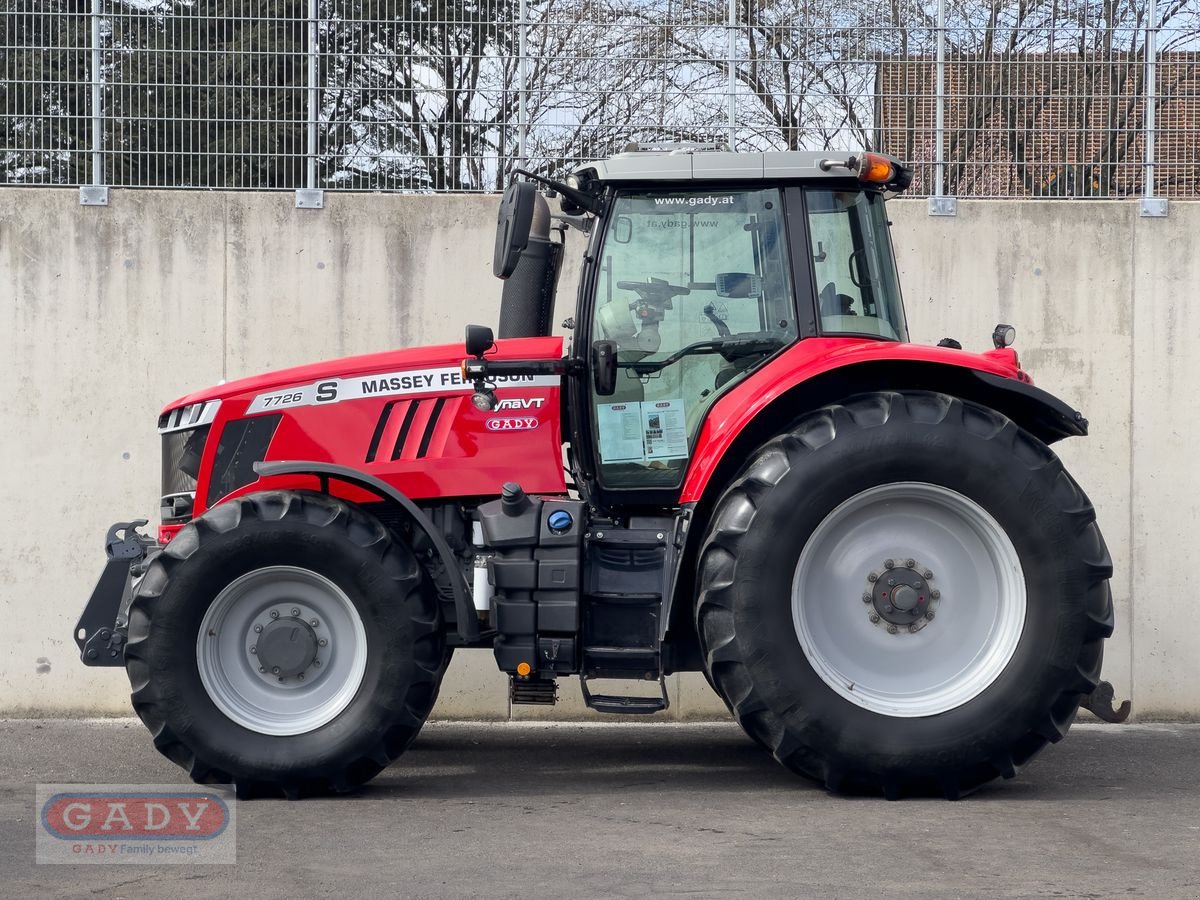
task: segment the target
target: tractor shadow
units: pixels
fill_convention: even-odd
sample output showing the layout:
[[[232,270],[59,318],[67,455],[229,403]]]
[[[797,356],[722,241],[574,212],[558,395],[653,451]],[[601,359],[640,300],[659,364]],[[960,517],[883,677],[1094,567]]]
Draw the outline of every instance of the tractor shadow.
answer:
[[[802,802],[883,802],[877,797],[835,796],[816,783],[790,773],[733,725],[646,725],[584,726],[567,723],[531,727],[506,724],[446,724],[429,726],[405,754],[359,793],[376,798],[489,798],[606,795],[623,789],[711,796],[781,791]],[[1181,764],[1200,750],[1200,728],[1169,729],[1107,726],[1075,729],[1066,741],[1045,749],[1012,780],[998,779],[981,787],[963,803],[1044,803],[1069,799],[1120,800],[1167,798],[1195,790],[1182,775],[1192,767]],[[910,798],[904,802],[946,802],[939,798]]]
[[[610,794],[615,790],[651,788],[664,791],[721,793],[787,789],[825,793],[821,788],[786,771],[735,726],[681,726],[673,725],[581,726],[569,723],[529,726],[503,724],[435,725],[427,728],[403,756],[362,791],[373,796],[395,794],[407,797],[500,797],[513,795]]]

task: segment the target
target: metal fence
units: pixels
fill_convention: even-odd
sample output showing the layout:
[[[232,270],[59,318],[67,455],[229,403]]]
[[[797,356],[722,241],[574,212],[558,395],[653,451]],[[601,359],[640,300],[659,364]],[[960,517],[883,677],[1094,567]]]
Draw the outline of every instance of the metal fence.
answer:
[[[0,183],[182,188],[428,191],[495,191],[518,164],[559,173],[581,160],[607,155],[630,142],[719,141],[738,149],[861,148],[889,151],[915,164],[914,193],[942,197],[1200,197],[1200,0],[896,0],[874,5],[825,0],[35,0],[0,0]]]

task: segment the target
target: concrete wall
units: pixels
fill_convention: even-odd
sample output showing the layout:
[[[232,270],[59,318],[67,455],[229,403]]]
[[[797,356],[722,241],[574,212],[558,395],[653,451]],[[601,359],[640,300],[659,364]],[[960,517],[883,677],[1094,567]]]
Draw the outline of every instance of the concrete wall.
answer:
[[[0,511],[0,603],[6,614],[0,669],[0,710],[11,713],[127,713],[127,683],[119,670],[88,670],[79,663],[70,632],[101,567],[103,530],[117,518],[156,514],[160,449],[153,422],[165,400],[221,379],[326,357],[460,338],[465,321],[495,321],[499,285],[489,276],[495,197],[328,196],[324,211],[296,211],[286,194],[112,191],[109,208],[81,208],[73,191],[0,189]],[[1022,361],[1040,384],[1086,411],[1094,436],[1058,445],[1067,464],[1094,499],[1116,566],[1117,634],[1109,644],[1104,673],[1143,717],[1200,717],[1200,614],[1193,613],[1191,548],[1198,530],[1196,445],[1200,357],[1184,348],[1200,317],[1191,307],[1200,287],[1199,204],[1175,203],[1168,219],[1140,219],[1135,204],[1111,202],[963,202],[957,219],[929,218],[921,201],[896,201],[891,207],[913,338],[924,343],[955,335],[969,348],[983,348],[996,321],[1015,323]],[[438,716],[508,717],[504,683],[487,652],[458,653],[439,701]],[[672,716],[690,718],[725,714],[699,676],[672,679]],[[580,715],[576,686],[568,682],[557,716]],[[574,270],[565,273],[564,291],[573,291]]]

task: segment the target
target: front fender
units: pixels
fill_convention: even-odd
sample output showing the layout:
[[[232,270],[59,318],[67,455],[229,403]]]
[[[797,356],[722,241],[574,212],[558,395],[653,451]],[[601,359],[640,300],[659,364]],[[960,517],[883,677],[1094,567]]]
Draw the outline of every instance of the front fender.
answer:
[[[480,631],[473,601],[464,580],[458,573],[458,563],[452,550],[437,527],[411,499],[391,485],[371,475],[349,467],[315,461],[276,461],[254,463],[254,470],[262,477],[297,475],[316,477],[319,481],[322,493],[330,493],[330,480],[337,480],[375,495],[400,507],[429,538],[447,572],[454,601],[459,636],[467,643],[479,639]]]

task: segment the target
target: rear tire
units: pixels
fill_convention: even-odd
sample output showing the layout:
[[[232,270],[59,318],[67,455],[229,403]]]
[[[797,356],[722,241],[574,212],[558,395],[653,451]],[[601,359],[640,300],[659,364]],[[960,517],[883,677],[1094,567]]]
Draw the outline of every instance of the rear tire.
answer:
[[[282,491],[255,494],[219,505],[180,531],[148,568],[131,603],[126,661],[135,711],[154,736],[155,746],[202,784],[234,783],[239,796],[300,796],[349,790],[370,780],[409,746],[432,708],[448,658],[436,595],[415,556],[378,521],[354,506],[318,493]]]
[[[712,680],[743,728],[786,766],[839,792],[960,797],[998,776],[1010,777],[1044,746],[1065,736],[1083,697],[1099,682],[1103,640],[1112,633],[1111,564],[1090,503],[1050,449],[997,412],[944,394],[871,393],[816,411],[762,447],[719,501],[700,558],[696,614],[701,646]],[[924,617],[937,584],[936,616]]]

